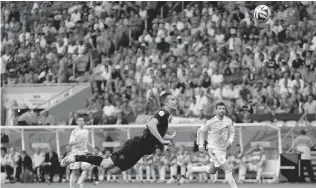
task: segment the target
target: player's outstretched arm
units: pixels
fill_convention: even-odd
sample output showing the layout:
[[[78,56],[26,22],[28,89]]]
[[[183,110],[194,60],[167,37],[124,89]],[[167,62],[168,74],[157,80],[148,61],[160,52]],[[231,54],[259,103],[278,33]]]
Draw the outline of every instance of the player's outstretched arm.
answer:
[[[205,133],[208,129],[208,125],[205,123],[206,124],[202,124],[204,125],[200,127],[197,132],[197,143],[199,147],[199,148],[204,147],[205,137]]]
[[[159,142],[165,145],[166,144],[170,143],[170,141],[164,140],[160,134],[157,128],[158,122],[159,121],[155,118],[152,118],[148,124],[148,127],[151,133],[152,134],[157,138]]]
[[[231,124],[229,126],[229,134],[230,136],[228,140],[228,145],[230,145],[234,142],[235,134],[235,129],[233,125],[233,123],[231,120]]]
[[[173,140],[175,138],[176,134],[176,132],[175,132],[171,135],[165,134],[164,137],[165,140]]]

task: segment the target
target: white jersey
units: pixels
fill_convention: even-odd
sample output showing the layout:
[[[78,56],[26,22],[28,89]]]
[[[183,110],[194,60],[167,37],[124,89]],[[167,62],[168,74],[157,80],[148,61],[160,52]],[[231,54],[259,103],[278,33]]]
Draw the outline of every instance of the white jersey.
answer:
[[[235,130],[233,126],[233,122],[229,117],[225,116],[224,116],[222,120],[221,120],[216,116],[211,119],[206,121],[204,125],[200,127],[198,131],[197,132],[197,143],[199,146],[203,146],[205,138],[204,137],[206,131],[208,131],[208,148],[213,150],[222,151],[226,151],[227,143],[228,141],[232,143],[234,140],[235,134]],[[228,137],[228,133],[229,135],[230,133],[229,138]]]
[[[69,142],[78,141],[80,141],[81,142],[72,146],[72,152],[87,152],[88,150],[89,135],[89,131],[86,129],[82,129],[78,127],[72,131]]]

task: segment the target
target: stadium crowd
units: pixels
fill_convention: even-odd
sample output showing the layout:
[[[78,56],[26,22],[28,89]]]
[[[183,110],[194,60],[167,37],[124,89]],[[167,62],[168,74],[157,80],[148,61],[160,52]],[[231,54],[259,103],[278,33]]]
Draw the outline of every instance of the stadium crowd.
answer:
[[[230,105],[228,113],[237,121],[249,122],[249,114],[278,113],[316,113],[316,6],[315,2],[269,2],[273,17],[265,24],[255,23],[252,19],[252,12],[257,2],[184,2],[168,2],[164,4],[156,2],[9,2],[2,2],[1,43],[1,84],[37,83],[91,82],[94,86],[94,95],[87,100],[86,108],[77,112],[91,114],[98,117],[97,123],[127,123],[129,118],[142,114],[152,114],[158,107],[158,94],[165,90],[171,91],[179,99],[179,109],[176,115],[196,117],[213,115],[213,103],[218,100],[226,100]]]
[[[67,121],[61,122],[48,113],[43,113],[35,123],[43,125],[66,124],[75,124],[76,113],[85,113],[89,115],[89,124],[121,124],[128,123],[139,114],[151,114],[159,108],[158,96],[161,92],[169,90],[176,96],[179,102],[179,108],[176,115],[188,117],[203,117],[213,115],[214,103],[220,99],[228,104],[228,113],[237,122],[250,122],[249,114],[284,113],[299,113],[316,114],[316,2],[268,2],[273,17],[266,23],[260,24],[252,21],[252,10],[261,2],[81,2],[47,1],[45,2],[1,2],[1,85],[36,83],[44,84],[78,82],[90,82],[93,86],[94,94],[86,102],[86,106],[76,112],[71,112]],[[60,157],[52,150],[44,154],[39,150],[31,157],[26,154],[30,151],[18,153],[12,147],[7,155],[5,149],[1,149],[1,168],[5,168],[9,180],[20,180],[27,171],[35,174],[38,181],[51,181],[54,174],[60,174],[59,180],[68,179],[69,169],[59,168]],[[145,157],[134,168],[137,180],[166,180],[166,174],[171,178],[166,181],[184,181],[185,164],[192,163],[199,165],[208,160],[204,153],[186,153],[180,146],[180,151],[172,150],[162,153],[158,150],[154,155]],[[229,159],[240,173],[254,166],[247,163],[247,157],[242,160],[240,153],[230,155]],[[104,179],[115,181],[115,177],[93,168],[89,178],[96,181]],[[132,177],[129,170],[122,178],[128,182]],[[101,152],[95,148],[95,152],[108,157],[108,150]],[[201,174],[198,180],[203,181],[210,179]],[[239,180],[243,181],[243,174],[239,174]],[[144,176],[142,168],[147,172]]]
[[[187,180],[185,176],[187,165],[199,166],[209,164],[209,158],[207,151],[203,152],[199,152],[195,148],[193,153],[182,145],[178,147],[173,146],[163,152],[160,148],[157,148],[154,154],[143,157],[134,167],[120,175],[113,175],[105,173],[104,169],[94,166],[90,167],[89,172],[89,177],[85,180],[96,183],[103,182],[114,182],[121,181],[130,182],[173,183],[179,182],[181,183],[197,181],[201,183],[210,182],[215,182],[218,180],[225,180],[224,171],[220,171],[216,174],[210,176],[205,173],[201,173],[197,175],[191,175]],[[8,154],[3,147],[1,150],[1,168],[5,169],[7,182],[45,182],[49,183],[58,181],[60,182],[69,181],[69,176],[70,170],[68,165],[66,168],[60,167],[59,162],[62,157],[58,156],[51,148],[44,149],[36,148],[33,156],[29,156],[26,151],[18,152],[13,148],[10,148]],[[228,154],[228,160],[235,172],[238,182],[243,182],[246,176],[246,172],[250,172],[254,173],[257,181],[261,183],[261,175],[265,166],[267,158],[262,147],[256,146],[243,153],[238,144],[236,152]],[[92,153],[106,158],[111,155],[111,148],[105,148],[101,151],[97,146]],[[63,157],[70,151],[69,147]]]

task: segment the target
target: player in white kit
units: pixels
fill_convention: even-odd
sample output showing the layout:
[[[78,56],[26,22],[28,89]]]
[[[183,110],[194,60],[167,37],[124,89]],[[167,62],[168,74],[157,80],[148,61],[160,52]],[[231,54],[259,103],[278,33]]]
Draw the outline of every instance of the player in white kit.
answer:
[[[78,127],[77,127],[72,131],[68,145],[72,147],[71,153],[88,153],[89,135],[89,131],[83,127],[85,123],[84,118],[82,117],[78,117],[77,120]],[[91,166],[89,163],[81,162],[76,162],[71,164],[70,163],[70,168],[72,171],[70,177],[70,188],[74,188],[76,183],[76,179],[79,178],[77,183],[79,184],[80,188],[84,187],[83,186],[83,183],[88,173],[88,171]],[[80,167],[82,170],[81,176],[80,173]]]
[[[204,151],[205,147],[204,145],[205,139],[204,137],[206,132],[208,132],[208,142],[207,146],[208,150],[208,153],[210,157],[211,165],[209,166],[195,166],[189,165],[187,171],[186,176],[189,177],[191,173],[195,172],[215,174],[219,167],[225,171],[225,176],[227,181],[232,188],[238,188],[233,177],[232,170],[229,164],[226,160],[226,153],[227,147],[231,146],[234,140],[235,134],[235,130],[233,126],[233,121],[225,115],[226,111],[225,103],[220,102],[216,104],[216,111],[217,115],[211,119],[206,121],[204,125],[199,128],[197,132],[197,142],[200,151]]]

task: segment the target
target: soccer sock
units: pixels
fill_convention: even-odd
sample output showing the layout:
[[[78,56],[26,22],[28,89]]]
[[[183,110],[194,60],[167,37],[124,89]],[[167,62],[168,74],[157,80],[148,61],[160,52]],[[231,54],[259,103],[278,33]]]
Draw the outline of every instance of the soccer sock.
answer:
[[[75,188],[76,176],[74,172],[73,171],[70,175],[69,183],[70,187],[71,188]]]
[[[231,188],[237,188],[237,186],[235,180],[233,176],[232,171],[229,171],[225,173],[225,175],[226,179],[229,184]]]
[[[76,155],[75,157],[75,161],[85,162],[98,166],[100,166],[104,158],[100,156],[86,155]]]
[[[85,170],[83,171],[82,172],[79,179],[77,183],[80,185],[81,183],[82,185],[86,177],[87,173],[87,171]]]
[[[123,180],[127,180],[127,174],[125,170],[123,173],[122,171]]]
[[[206,172],[204,173],[209,173],[210,167],[208,166],[194,166],[196,167],[192,167],[191,170],[193,172],[201,173]]]

